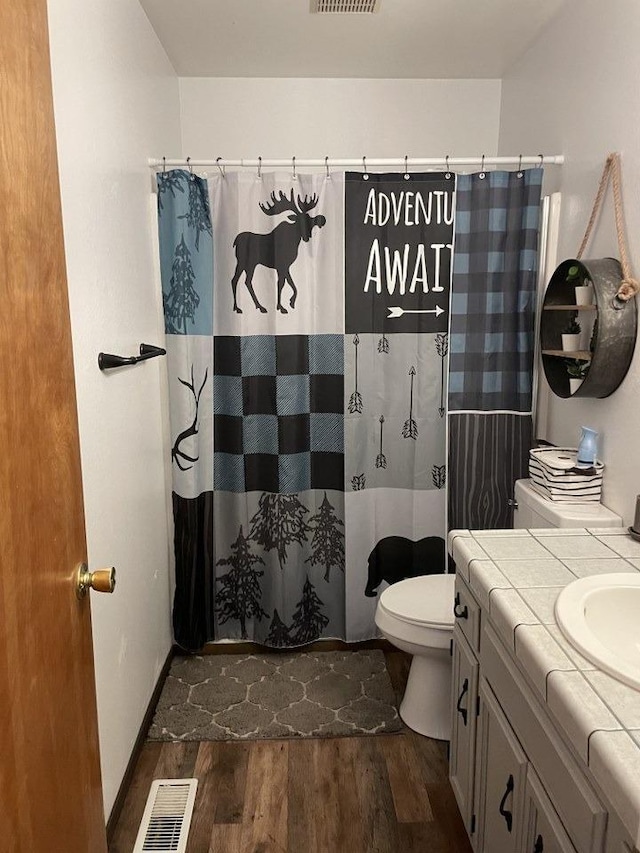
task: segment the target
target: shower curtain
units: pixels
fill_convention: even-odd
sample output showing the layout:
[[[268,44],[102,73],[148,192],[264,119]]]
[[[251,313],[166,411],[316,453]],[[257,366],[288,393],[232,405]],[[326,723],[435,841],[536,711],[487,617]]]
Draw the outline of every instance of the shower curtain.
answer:
[[[358,640],[377,635],[373,615],[380,590],[406,574],[445,571],[446,457],[446,388],[455,177],[450,174],[305,175],[228,173],[206,180],[178,170],[157,175],[161,267],[169,369],[176,568],[174,627],[177,643],[192,650],[213,639],[249,639],[277,647],[298,646],[324,636]]]
[[[511,527],[513,519],[510,503],[515,480],[528,476],[528,452],[532,445],[532,400],[537,266],[542,168],[511,172],[502,171],[458,176],[456,195],[456,238],[452,288],[449,393],[449,528],[489,529]]]
[[[195,650],[211,639],[251,639],[276,647],[298,646],[324,636],[360,640],[377,635],[373,617],[381,589],[408,574],[446,571],[444,547],[448,490],[448,527],[494,528],[510,526],[513,481],[526,474],[532,427],[531,407],[537,247],[542,169],[457,176],[449,174],[308,175],[227,173],[205,180],[181,169],[157,175],[161,270],[168,358],[176,570],[174,629],[177,643]]]

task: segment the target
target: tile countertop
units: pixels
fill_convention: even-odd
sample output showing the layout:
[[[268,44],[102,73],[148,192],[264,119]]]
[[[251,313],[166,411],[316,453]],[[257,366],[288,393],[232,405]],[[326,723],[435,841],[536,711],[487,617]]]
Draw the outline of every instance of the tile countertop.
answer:
[[[640,692],[609,676],[578,653],[563,635],[555,620],[554,604],[562,588],[577,578],[610,572],[639,572],[640,568],[640,545],[623,528],[582,529],[481,530],[453,530],[449,535],[449,550],[456,564],[456,571],[466,580],[504,642],[513,653],[552,716],[573,746],[640,848]]]

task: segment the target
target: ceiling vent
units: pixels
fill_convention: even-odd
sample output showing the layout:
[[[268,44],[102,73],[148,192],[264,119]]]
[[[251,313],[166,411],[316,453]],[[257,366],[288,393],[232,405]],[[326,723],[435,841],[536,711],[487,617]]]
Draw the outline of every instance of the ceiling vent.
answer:
[[[377,12],[380,6],[381,0],[311,0],[311,13],[318,13],[347,14],[368,14]]]

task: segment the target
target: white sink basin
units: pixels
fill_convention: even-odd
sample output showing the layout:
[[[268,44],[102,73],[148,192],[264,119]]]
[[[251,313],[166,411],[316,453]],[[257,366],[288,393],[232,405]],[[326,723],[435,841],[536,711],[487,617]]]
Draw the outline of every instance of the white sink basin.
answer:
[[[558,625],[570,643],[592,662],[612,676],[640,691],[640,573],[613,573],[587,577],[574,581],[564,588],[556,600],[555,614]]]

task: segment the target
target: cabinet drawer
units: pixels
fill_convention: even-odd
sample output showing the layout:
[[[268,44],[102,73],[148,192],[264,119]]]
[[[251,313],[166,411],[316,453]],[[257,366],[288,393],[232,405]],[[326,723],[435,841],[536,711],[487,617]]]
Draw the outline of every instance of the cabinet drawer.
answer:
[[[455,622],[459,627],[472,649],[477,654],[479,650],[480,630],[480,609],[473,595],[462,578],[457,575],[455,587],[454,612]]]
[[[560,738],[548,717],[547,712],[523,680],[491,625],[486,624],[483,633],[481,667],[483,673],[500,699],[502,707],[526,753],[534,757],[536,770],[549,796],[578,853],[602,853],[607,814],[578,764]]]
[[[568,836],[555,810],[533,768],[530,764],[527,769],[527,776],[525,794],[525,826],[523,844],[523,853],[575,853],[575,849]]]

